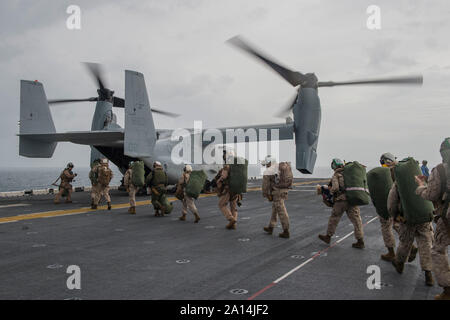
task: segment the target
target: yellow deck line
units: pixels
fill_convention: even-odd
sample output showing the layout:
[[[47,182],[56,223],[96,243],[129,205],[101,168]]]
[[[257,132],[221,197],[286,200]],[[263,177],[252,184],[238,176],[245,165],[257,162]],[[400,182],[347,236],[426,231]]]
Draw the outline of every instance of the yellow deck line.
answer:
[[[90,207],[86,207],[74,209],[59,210],[42,212],[26,214],[0,218],[0,223],[14,222],[33,219],[54,217],[68,215],[78,214],[90,212],[95,212],[101,210],[106,210],[108,206],[99,206],[98,209],[91,209]],[[292,184],[295,186],[317,183],[327,182],[330,180],[314,180],[312,181],[300,182]],[[117,204],[112,205],[112,209],[121,209],[130,207],[128,201],[127,203]],[[150,200],[145,200],[143,201],[136,201],[136,206],[140,206],[152,204]],[[198,197],[200,198],[216,196],[216,193],[209,194],[202,194]],[[247,191],[257,191],[262,189],[259,186],[254,188],[248,188]],[[179,200],[175,197],[171,197],[167,200],[172,201]]]

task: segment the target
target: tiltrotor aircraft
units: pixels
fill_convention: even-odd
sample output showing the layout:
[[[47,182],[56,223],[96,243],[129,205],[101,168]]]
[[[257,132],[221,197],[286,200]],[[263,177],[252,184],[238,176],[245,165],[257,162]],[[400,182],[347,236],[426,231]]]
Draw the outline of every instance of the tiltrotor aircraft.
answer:
[[[170,184],[175,184],[181,174],[185,161],[173,157],[172,150],[179,142],[171,138],[173,129],[155,129],[152,112],[159,113],[169,116],[176,116],[175,114],[161,110],[151,109],[143,74],[129,70],[125,70],[125,100],[114,96],[114,91],[107,89],[100,75],[99,65],[86,64],[99,84],[98,97],[82,99],[47,100],[42,82],[21,80],[20,108],[19,155],[34,158],[51,158],[58,142],[69,142],[91,146],[91,160],[105,156],[117,166],[122,173],[126,172],[129,161],[143,159],[148,171],[156,160],[162,163],[168,175]],[[238,37],[229,40],[230,43],[244,50],[266,63],[286,80],[298,89],[292,102],[284,113],[292,109],[295,120],[282,123],[235,127],[245,130],[253,128],[258,132],[257,141],[290,140],[295,137],[296,153],[296,169],[303,173],[311,174],[314,168],[320,127],[321,111],[317,87],[360,84],[422,84],[422,76],[343,82],[319,82],[313,73],[304,74],[292,71],[269,59]],[[77,131],[61,133],[56,132],[50,110],[49,104],[72,102],[89,101],[97,102],[92,122],[91,131]],[[210,181],[222,165],[201,163],[193,165],[194,169],[204,169]],[[116,118],[112,111],[113,107],[125,108],[125,127],[121,128],[116,122]],[[202,142],[200,147],[204,150],[219,143],[216,138]],[[222,135],[222,141],[233,142],[227,139],[227,127],[216,130]],[[191,129],[189,139],[195,139],[195,131]],[[278,129],[278,136],[270,134],[272,129]],[[235,137],[234,143],[242,141]]]

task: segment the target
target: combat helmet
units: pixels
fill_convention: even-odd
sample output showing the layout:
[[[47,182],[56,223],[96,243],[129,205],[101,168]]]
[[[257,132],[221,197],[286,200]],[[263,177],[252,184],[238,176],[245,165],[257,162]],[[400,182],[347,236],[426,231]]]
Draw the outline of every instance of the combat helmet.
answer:
[[[343,167],[344,166],[344,162],[340,159],[338,158],[334,158],[331,163],[331,167],[334,171],[335,170],[340,167]]]
[[[385,165],[387,166],[395,162],[396,158],[392,153],[386,152],[388,153],[383,153],[380,158],[380,164],[384,166]]]

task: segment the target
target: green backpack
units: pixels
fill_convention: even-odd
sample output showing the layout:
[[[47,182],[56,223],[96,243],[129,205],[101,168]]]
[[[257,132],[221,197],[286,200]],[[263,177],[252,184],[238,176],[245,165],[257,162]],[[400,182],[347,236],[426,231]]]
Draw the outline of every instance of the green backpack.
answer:
[[[377,214],[381,217],[388,220],[390,216],[387,207],[387,201],[390,190],[393,184],[393,181],[391,176],[390,169],[386,167],[378,167],[371,170],[367,173],[367,177],[368,187],[372,201],[376,209]]]
[[[145,171],[144,162],[142,161],[134,161],[131,168],[132,169],[132,173],[131,180],[132,184],[137,187],[143,187],[145,184]]]
[[[200,171],[193,171],[191,172],[189,180],[185,188],[185,191],[188,196],[197,199],[201,192],[205,184],[207,177],[206,173],[202,170],[198,170]]]
[[[347,200],[350,206],[355,206],[368,205],[370,201],[368,188],[367,181],[366,171],[365,167],[356,161],[345,164],[343,172],[345,188],[345,192]]]
[[[248,170],[248,160],[243,158],[235,158],[233,164],[230,164],[230,171],[228,179],[229,183],[230,192],[233,194],[242,194],[247,192]]]
[[[402,207],[403,215],[408,225],[416,225],[432,221],[434,208],[432,202],[424,199],[415,193],[417,186],[414,177],[422,174],[421,170],[417,161],[411,157],[404,159],[397,164],[394,169],[395,178]]]

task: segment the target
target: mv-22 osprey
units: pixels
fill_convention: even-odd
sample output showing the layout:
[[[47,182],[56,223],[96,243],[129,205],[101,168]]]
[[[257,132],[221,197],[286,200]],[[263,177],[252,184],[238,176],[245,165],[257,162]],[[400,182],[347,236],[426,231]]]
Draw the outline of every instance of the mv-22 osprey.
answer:
[[[37,158],[51,158],[58,142],[69,142],[91,146],[91,162],[102,154],[115,164],[123,174],[126,170],[130,161],[139,159],[144,161],[148,171],[156,160],[161,162],[168,173],[169,183],[174,184],[178,180],[184,166],[184,159],[174,159],[172,149],[181,142],[172,140],[172,129],[156,129],[151,112],[174,116],[175,114],[155,109],[151,109],[143,74],[135,71],[125,70],[125,100],[114,96],[112,91],[106,88],[100,74],[98,65],[87,64],[99,84],[98,97],[85,99],[47,100],[42,82],[21,80],[19,148],[19,154],[26,157]],[[297,89],[296,93],[288,107],[282,114],[292,110],[294,119],[283,123],[221,128],[216,130],[222,134],[221,142],[233,143],[242,142],[235,136],[231,142],[226,131],[238,128],[245,130],[254,128],[257,133],[257,141],[286,140],[295,139],[296,169],[305,174],[312,174],[317,156],[317,148],[321,118],[321,108],[318,93],[318,87],[367,84],[423,84],[422,76],[401,77],[380,79],[338,82],[319,82],[314,73],[304,74],[292,71],[282,66],[251,46],[241,38],[236,37],[228,41],[257,58],[266,64]],[[91,131],[80,131],[56,133],[49,106],[54,103],[77,102],[80,101],[96,101],[96,106]],[[194,169],[204,169],[211,181],[222,165],[201,163],[194,165]],[[125,127],[121,128],[116,122],[112,107],[125,108]],[[221,139],[202,142],[201,149],[210,148]],[[194,129],[190,129],[188,139],[195,139]],[[274,128],[279,134],[272,135]],[[249,142],[248,136],[244,142]]]

